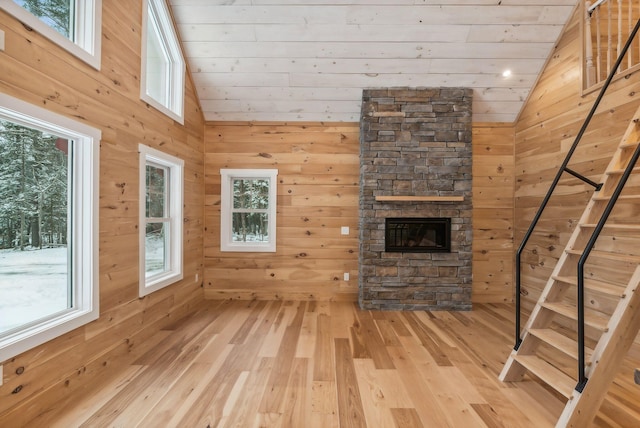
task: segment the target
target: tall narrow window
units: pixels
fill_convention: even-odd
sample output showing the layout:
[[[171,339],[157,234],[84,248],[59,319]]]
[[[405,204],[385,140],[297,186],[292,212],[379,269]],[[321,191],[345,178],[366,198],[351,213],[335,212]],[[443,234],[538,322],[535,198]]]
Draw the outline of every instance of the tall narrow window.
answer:
[[[2,2],[0,7],[74,55],[95,68],[100,70],[101,11],[102,7],[102,0],[15,0],[11,1],[7,0]]]
[[[165,0],[146,0],[143,13],[142,62],[141,85],[141,98],[151,105],[179,122],[183,124],[184,85],[186,67],[177,35]]]
[[[98,317],[98,209],[98,160],[100,131],[0,93],[0,297],[0,362],[80,326]]]
[[[140,227],[140,278],[139,295],[143,296],[179,280],[183,278],[182,261],[182,223],[183,185],[183,164],[182,160],[140,144]]]
[[[254,170],[232,169],[221,169],[222,182],[221,186],[221,251],[276,252],[276,187],[277,169],[258,169]]]

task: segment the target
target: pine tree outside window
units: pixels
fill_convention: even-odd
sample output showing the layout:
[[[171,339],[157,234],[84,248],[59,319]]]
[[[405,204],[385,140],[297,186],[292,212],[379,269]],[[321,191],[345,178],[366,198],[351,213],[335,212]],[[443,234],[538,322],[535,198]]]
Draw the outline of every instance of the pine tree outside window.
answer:
[[[72,54],[95,68],[100,70],[101,42],[101,22],[102,0],[4,0],[0,3],[0,7],[12,15]]]
[[[222,182],[221,195],[221,251],[272,252],[276,252],[276,225],[277,169],[257,169],[253,170],[233,169],[221,169]]]

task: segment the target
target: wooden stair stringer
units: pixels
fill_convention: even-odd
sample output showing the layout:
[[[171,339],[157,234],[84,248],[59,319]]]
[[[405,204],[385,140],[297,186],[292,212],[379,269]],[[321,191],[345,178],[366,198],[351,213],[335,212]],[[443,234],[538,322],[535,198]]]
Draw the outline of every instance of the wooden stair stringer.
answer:
[[[574,389],[555,427],[581,427],[588,426],[593,420],[620,365],[640,330],[640,266],[638,266],[625,290],[624,295],[611,317],[608,330],[602,335],[593,352],[590,366],[585,368],[585,374],[588,380],[582,394]]]

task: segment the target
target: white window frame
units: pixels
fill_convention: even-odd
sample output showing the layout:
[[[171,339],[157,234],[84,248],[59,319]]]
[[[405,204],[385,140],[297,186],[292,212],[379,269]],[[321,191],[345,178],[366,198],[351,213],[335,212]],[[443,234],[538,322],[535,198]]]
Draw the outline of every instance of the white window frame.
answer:
[[[141,78],[140,95],[141,99],[181,124],[184,124],[184,94],[186,66],[178,36],[174,27],[172,18],[165,0],[143,0],[142,40],[141,55]],[[148,26],[152,24],[156,26],[166,53],[170,59],[170,64],[167,77],[166,88],[168,100],[164,103],[152,97],[147,90],[147,66]]]
[[[252,252],[276,252],[276,234],[277,196],[277,181],[278,169],[220,169],[221,179],[221,251]],[[264,179],[269,181],[269,206],[267,211],[268,217],[268,224],[269,242],[262,243],[252,242],[234,242],[232,235],[233,179]]]
[[[20,21],[27,25],[76,57],[98,70],[101,66],[101,44],[102,0],[75,0],[75,16],[74,20],[75,26],[74,30],[75,40],[71,40],[49,26],[27,10],[11,0],[0,0],[0,7]]]
[[[142,297],[183,279],[183,210],[184,178],[183,174],[184,164],[183,160],[139,143],[140,194],[139,215],[140,220],[139,235],[139,296]],[[145,241],[147,220],[146,215],[146,168],[147,164],[156,165],[168,168],[169,172],[168,201],[169,244],[168,269],[160,274],[146,278],[146,272]]]
[[[69,188],[72,198],[68,221],[71,226],[68,241],[70,245],[69,272],[73,297],[70,308],[35,322],[27,324],[19,330],[0,337],[0,361],[6,360],[97,319],[99,315],[99,271],[98,258],[99,226],[98,222],[99,180],[99,150],[101,131],[97,129],[4,94],[0,94],[0,117],[18,124],[50,133],[72,141],[72,165],[69,173],[72,177]]]

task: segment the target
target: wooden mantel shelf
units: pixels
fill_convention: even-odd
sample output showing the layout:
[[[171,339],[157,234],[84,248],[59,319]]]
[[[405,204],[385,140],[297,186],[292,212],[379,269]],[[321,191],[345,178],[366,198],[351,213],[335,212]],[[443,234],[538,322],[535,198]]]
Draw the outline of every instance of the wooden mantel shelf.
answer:
[[[408,195],[404,196],[375,196],[375,201],[386,202],[460,202],[464,201],[464,196],[413,196]]]

